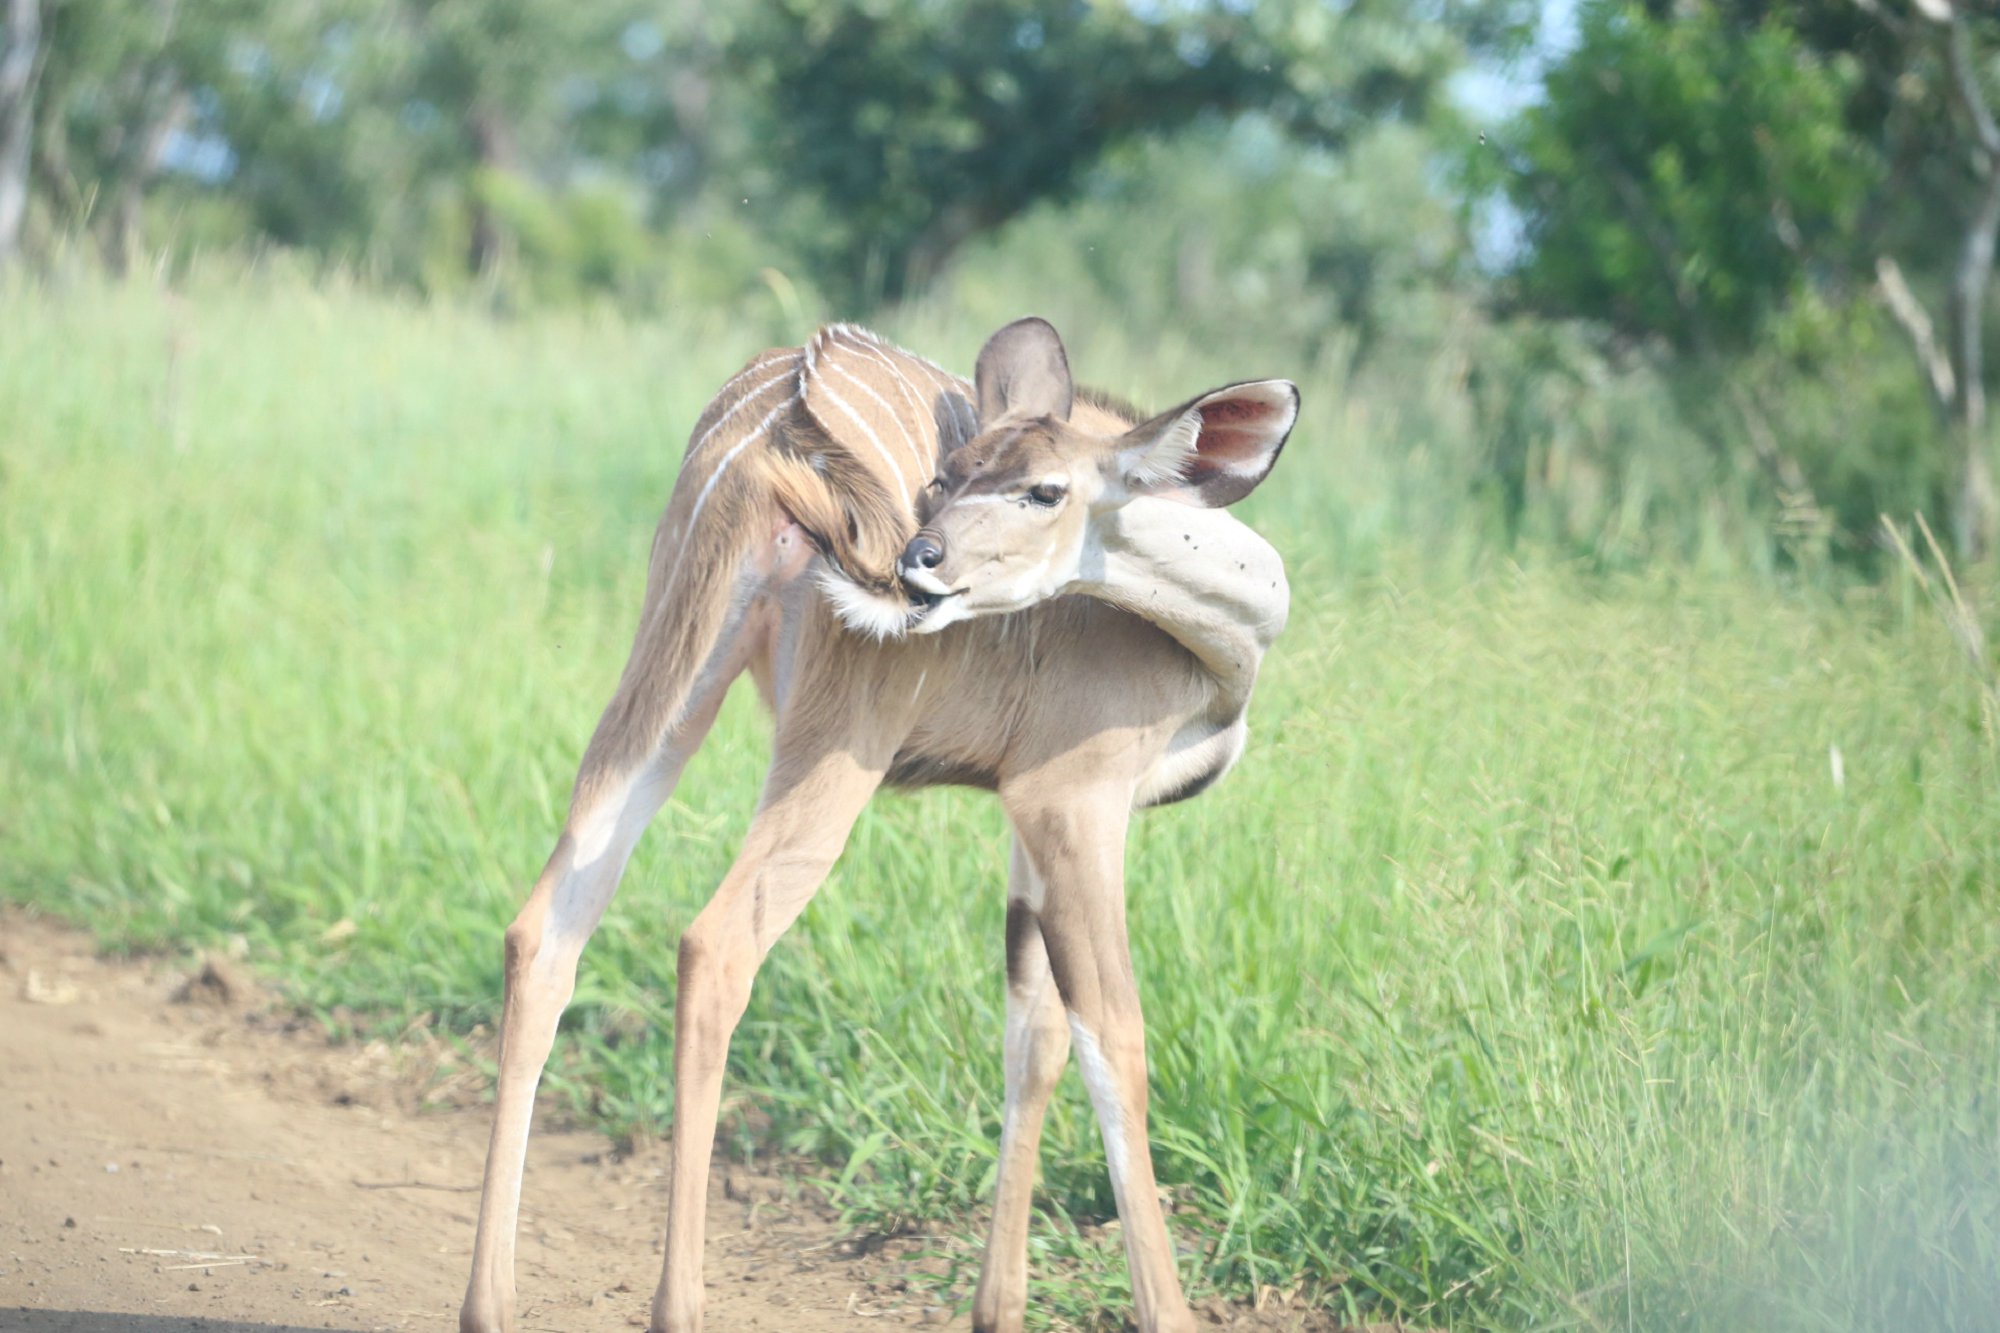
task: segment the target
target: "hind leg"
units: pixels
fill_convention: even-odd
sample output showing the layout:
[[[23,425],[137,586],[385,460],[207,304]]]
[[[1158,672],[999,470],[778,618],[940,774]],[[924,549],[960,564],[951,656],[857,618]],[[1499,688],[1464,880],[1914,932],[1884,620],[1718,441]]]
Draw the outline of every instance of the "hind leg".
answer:
[[[652,1309],[652,1333],[698,1333],[703,1313],[702,1265],[708,1178],[729,1042],[748,1003],[755,974],[771,947],[803,910],[837,859],[856,817],[876,789],[908,726],[867,697],[880,681],[860,674],[853,682],[820,678],[799,683],[778,723],[773,768],[741,852],[712,898],[681,938],[675,1025],[675,1097],[670,1194],[663,1269]]]
[[[1046,888],[1017,836],[1011,856],[1007,911],[1006,954],[1005,1096],[998,1174],[990,1233],[971,1313],[976,1333],[1019,1333],[1024,1324],[1027,1295],[1027,1242],[1041,1133],[1047,1105],[1069,1058],[1070,1034],[1036,919],[1045,906]]]
[[[681,720],[653,755],[633,764],[602,763],[587,755],[562,835],[527,900],[504,935],[504,993],[500,1031],[500,1064],[471,1273],[460,1315],[462,1333],[507,1333],[515,1327],[515,1249],[521,1188],[535,1095],[561,1015],[573,995],[577,965],[586,943],[609,904],[639,836],[675,786],[685,764],[705,736],[749,646],[740,635],[726,635],[696,685]]]
[[[1048,887],[1036,917],[1054,982],[1067,1012],[1077,1060],[1099,1122],[1124,1237],[1135,1304],[1135,1321],[1141,1333],[1192,1333],[1194,1320],[1183,1293],[1156,1186],[1146,1125],[1148,1090],[1143,1020],[1129,953],[1122,868],[1131,799],[1129,786],[1067,791],[1060,803],[1019,790],[1003,794],[1020,838]]]

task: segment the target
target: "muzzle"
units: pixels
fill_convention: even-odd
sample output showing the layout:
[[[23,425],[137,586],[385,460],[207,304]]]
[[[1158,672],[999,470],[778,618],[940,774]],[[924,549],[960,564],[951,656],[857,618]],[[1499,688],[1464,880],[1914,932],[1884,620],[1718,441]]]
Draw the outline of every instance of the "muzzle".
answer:
[[[907,582],[910,571],[932,571],[944,560],[944,548],[938,536],[927,530],[918,532],[906,545],[898,561],[898,572]]]
[[[897,572],[903,587],[914,603],[926,607],[933,605],[951,595],[952,590],[946,587],[934,571],[943,563],[945,553],[941,537],[931,530],[920,530],[906,545],[898,561]]]

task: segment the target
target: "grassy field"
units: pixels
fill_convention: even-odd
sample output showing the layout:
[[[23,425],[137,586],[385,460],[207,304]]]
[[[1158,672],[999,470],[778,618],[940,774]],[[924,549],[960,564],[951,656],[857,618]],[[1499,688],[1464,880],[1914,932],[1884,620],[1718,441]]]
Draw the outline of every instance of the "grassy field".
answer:
[[[1278,481],[1246,506],[1293,568],[1294,624],[1268,664],[1245,762],[1214,794],[1139,820],[1129,861],[1134,935],[1154,1062],[1153,1140],[1197,1288],[1296,1287],[1327,1307],[1451,1328],[1949,1329],[1992,1326],[2000,1300],[2000,785],[1990,703],[1909,579],[1830,592],[1717,573],[1607,574],[1398,543],[1390,519],[1411,475],[1388,451],[1396,410],[1309,380],[1306,414]],[[201,287],[186,297],[92,288],[0,295],[0,892],[86,922],[118,947],[241,938],[304,1007],[391,1032],[424,1013],[453,1032],[491,1021],[498,1003],[499,932],[555,835],[576,756],[623,659],[650,535],[689,425],[710,391],[757,348],[720,320],[637,325],[570,315],[513,324],[278,280]],[[857,1227],[930,1219],[966,1236],[991,1182],[1000,1090],[1002,822],[987,798],[934,793],[879,801],[801,926],[774,952],[736,1045],[727,1124],[743,1149],[773,1145],[824,1157]],[[649,1133],[669,1122],[673,942],[729,862],[760,778],[766,724],[739,696],[646,841],[587,960],[554,1080],[580,1116]],[[1051,1118],[1037,1247],[1045,1317],[1087,1325],[1124,1300],[1107,1184],[1085,1099],[1070,1079]],[[1071,343],[1083,377],[1157,401],[1284,365],[1242,365],[1189,344],[1151,362],[1086,332]],[[899,332],[962,367],[985,329],[934,310]]]

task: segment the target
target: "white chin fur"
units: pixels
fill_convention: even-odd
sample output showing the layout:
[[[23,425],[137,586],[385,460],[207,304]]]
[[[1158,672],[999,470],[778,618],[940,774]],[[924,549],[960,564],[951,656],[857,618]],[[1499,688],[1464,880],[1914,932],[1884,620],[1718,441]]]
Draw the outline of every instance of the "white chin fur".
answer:
[[[820,586],[842,622],[849,629],[879,639],[900,638],[910,626],[911,608],[904,602],[861,587],[829,568],[822,570],[819,579]]]

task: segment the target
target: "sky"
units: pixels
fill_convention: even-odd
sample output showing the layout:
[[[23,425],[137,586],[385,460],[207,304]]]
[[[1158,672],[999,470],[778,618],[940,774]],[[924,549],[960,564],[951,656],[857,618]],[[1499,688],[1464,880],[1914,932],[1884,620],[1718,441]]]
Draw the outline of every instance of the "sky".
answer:
[[[1578,37],[1578,0],[1543,0],[1537,35],[1528,52],[1506,66],[1485,63],[1475,64],[1454,77],[1451,88],[1455,100],[1471,115],[1485,123],[1496,123],[1539,98],[1544,74],[1549,65],[1571,50]]]

